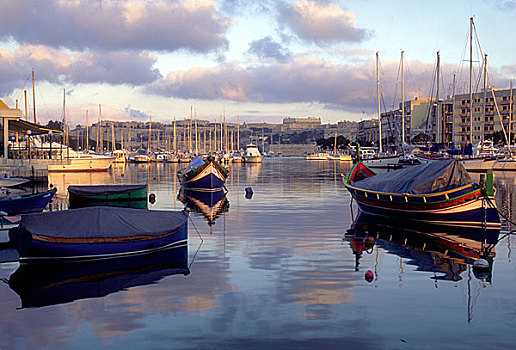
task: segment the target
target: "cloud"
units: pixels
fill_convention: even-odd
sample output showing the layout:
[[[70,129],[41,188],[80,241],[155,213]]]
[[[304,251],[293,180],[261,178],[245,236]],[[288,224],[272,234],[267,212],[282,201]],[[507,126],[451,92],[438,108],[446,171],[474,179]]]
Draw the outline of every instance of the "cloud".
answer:
[[[289,60],[290,56],[288,49],[284,48],[280,44],[276,42],[269,36],[266,37],[252,42],[250,43],[248,52],[255,55],[260,58],[273,58],[279,62],[284,63]]]
[[[221,47],[227,47],[228,43],[225,33],[232,26],[232,21],[218,12],[215,3],[210,0],[196,0],[168,1],[164,0],[148,1],[131,0],[103,1],[78,0],[70,1],[51,0],[47,1],[31,0],[20,0],[4,3],[0,12],[0,38],[7,40],[13,39],[19,43],[45,45],[55,47],[63,47],[78,51],[87,49],[106,50],[150,50],[171,52],[182,49],[197,52],[208,52]]]
[[[170,97],[207,100],[227,100],[256,103],[321,103],[331,109],[346,109],[360,112],[365,109],[373,110],[376,99],[374,64],[371,60],[357,64],[339,65],[317,60],[304,59],[283,64],[276,63],[265,66],[242,67],[228,65],[216,68],[194,68],[187,71],[170,72],[167,76],[147,86],[144,92]],[[412,84],[406,84],[405,93],[407,98],[421,95],[417,89],[421,86],[428,86],[431,82],[434,65],[415,62],[411,66],[411,76]],[[385,101],[393,101],[398,71],[398,62],[382,63]]]
[[[340,42],[348,42],[355,43],[363,41],[369,38],[371,33],[364,29],[357,28],[354,14],[343,10],[339,6],[328,1],[318,1],[302,0],[289,4],[284,3],[279,6],[279,17],[278,22],[283,23],[299,36],[303,40],[307,42],[312,42],[321,45],[332,44]]]
[[[148,53],[116,52],[67,52],[53,48],[39,45],[20,46],[13,51],[0,49],[0,93],[9,94],[13,89],[23,87],[33,67],[38,81],[47,81],[54,84],[72,83],[77,84],[101,83],[110,84],[119,84],[142,85],[150,83],[161,77],[159,71],[153,67],[156,62],[157,58]]]

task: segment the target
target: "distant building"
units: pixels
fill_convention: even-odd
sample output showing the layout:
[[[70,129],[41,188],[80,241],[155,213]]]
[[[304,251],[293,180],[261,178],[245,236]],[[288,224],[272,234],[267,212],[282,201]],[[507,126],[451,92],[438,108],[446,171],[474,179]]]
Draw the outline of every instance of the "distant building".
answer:
[[[379,139],[378,120],[376,119],[371,119],[369,120],[363,120],[358,123],[356,140],[359,142],[365,143],[364,142],[377,144]]]
[[[288,117],[283,119],[283,125],[287,130],[306,129],[315,129],[319,126],[321,125],[321,119],[317,117],[298,118]]]

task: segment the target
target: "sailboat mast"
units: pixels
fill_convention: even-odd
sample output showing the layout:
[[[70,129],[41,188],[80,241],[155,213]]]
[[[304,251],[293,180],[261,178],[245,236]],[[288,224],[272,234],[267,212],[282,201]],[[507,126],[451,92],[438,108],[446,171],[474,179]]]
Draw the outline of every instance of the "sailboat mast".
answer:
[[[452,133],[451,138],[451,142],[453,143],[455,139],[454,122],[455,101],[456,80],[456,75],[454,72],[453,76],[453,80],[452,95],[453,95],[452,100],[452,117],[451,115],[452,127],[451,131]]]
[[[88,110],[86,110],[86,150],[88,153],[89,149],[89,132],[88,115]]]
[[[197,119],[197,108],[195,108],[195,153],[197,154],[199,153],[198,140],[198,136]]]
[[[485,54],[484,59],[484,83],[483,104],[483,109],[481,127],[481,132],[480,136],[481,140],[481,146],[483,150],[483,146],[485,134],[484,125],[485,125],[486,109],[487,86],[487,54]],[[502,126],[503,128],[503,124],[502,122]]]
[[[405,141],[405,108],[404,101],[405,103],[404,78],[404,52],[402,49],[401,54],[401,101],[402,119],[401,128],[402,126],[402,130],[401,147],[402,147],[401,151],[403,152],[403,149]]]
[[[508,137],[509,143],[508,141],[509,152],[511,152],[511,141],[512,121],[512,115],[513,111],[512,107],[513,101],[513,82],[511,79],[510,84],[510,95],[509,114],[509,124],[508,131],[509,135]]]
[[[189,137],[188,142],[188,150],[190,154],[192,151],[192,126],[193,112],[193,108],[191,105],[191,117],[189,122],[188,137]]]
[[[443,128],[441,115],[440,110],[439,96],[440,94],[440,53],[438,50],[437,55],[437,59],[436,78],[437,82],[436,83],[436,124],[437,128],[436,133],[436,142],[437,140],[439,144],[443,142]]]
[[[103,130],[102,123],[101,110],[101,106],[99,103],[99,135],[100,151],[102,154],[103,150]]]
[[[176,117],[174,117],[173,130],[173,148],[176,155],[177,155],[177,143],[176,136],[177,138],[176,131]]]
[[[240,139],[239,135],[240,137],[239,128],[239,116],[237,116],[237,150],[240,150]]]
[[[151,151],[151,145],[152,145],[151,141],[152,125],[152,118],[153,117],[149,116],[149,127],[148,144],[148,153],[152,152]]]
[[[472,46],[473,36],[473,17],[471,17],[470,20],[470,56],[469,65],[470,63],[469,70],[469,89],[470,101],[469,105],[470,133],[470,143],[473,143],[473,97],[472,84],[473,66],[472,61],[473,57],[473,50]]]
[[[34,69],[32,69],[32,80],[33,98],[33,109],[34,121],[35,125],[37,123],[36,114],[36,107],[35,90],[35,84],[34,73]]]
[[[381,121],[380,100],[380,89],[379,68],[379,55],[377,51],[376,54],[376,68],[377,88],[377,102],[378,112],[379,142],[379,152],[382,153],[382,134]]]
[[[112,146],[111,148],[112,152],[114,151],[116,147],[115,146],[115,141],[116,143],[115,139],[114,126],[113,122],[111,122],[111,134],[112,142],[111,140]]]
[[[28,113],[28,109],[27,94],[27,90],[24,90],[25,110],[25,117],[27,121],[29,120]]]

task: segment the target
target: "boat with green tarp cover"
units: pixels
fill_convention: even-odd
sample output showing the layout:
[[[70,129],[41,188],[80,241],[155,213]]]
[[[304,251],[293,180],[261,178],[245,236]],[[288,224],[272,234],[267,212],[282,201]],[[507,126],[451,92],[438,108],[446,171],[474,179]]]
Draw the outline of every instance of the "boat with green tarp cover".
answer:
[[[377,174],[360,161],[355,164],[347,175],[343,176],[344,184],[363,212],[378,215],[401,218],[405,220],[414,220],[428,223],[472,227],[500,228],[500,220],[494,199],[495,190],[492,181],[492,173],[488,173],[486,177],[482,176],[481,184],[474,183],[466,170],[459,161],[451,159],[438,161],[414,166],[381,174]]]
[[[146,200],[148,191],[146,184],[140,184],[136,185],[90,185],[86,186],[72,185],[68,186],[69,199],[71,204],[82,202],[92,202],[115,201],[121,201]]]

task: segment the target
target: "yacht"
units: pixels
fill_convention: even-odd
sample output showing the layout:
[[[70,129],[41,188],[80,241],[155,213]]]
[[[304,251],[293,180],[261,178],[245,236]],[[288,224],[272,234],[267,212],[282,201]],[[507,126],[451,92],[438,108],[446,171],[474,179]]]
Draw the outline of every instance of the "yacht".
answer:
[[[246,146],[246,150],[244,158],[244,162],[247,163],[261,163],[263,157],[255,144],[249,144]]]

